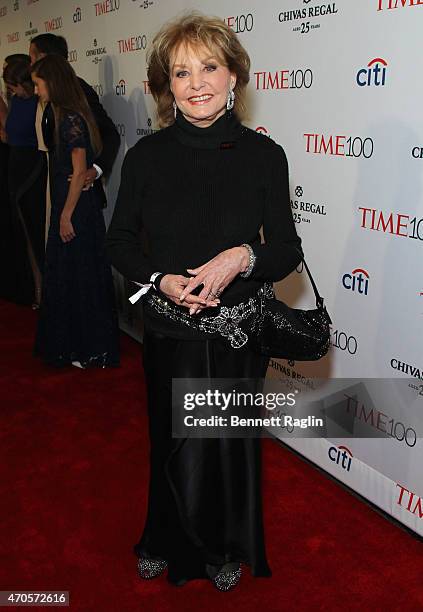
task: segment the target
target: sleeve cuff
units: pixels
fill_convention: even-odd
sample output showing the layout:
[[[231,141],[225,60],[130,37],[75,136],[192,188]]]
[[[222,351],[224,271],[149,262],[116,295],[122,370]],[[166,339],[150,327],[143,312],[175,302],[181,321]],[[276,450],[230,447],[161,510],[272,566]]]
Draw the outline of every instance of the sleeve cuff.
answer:
[[[95,169],[97,173],[97,175],[96,180],[102,176],[103,174],[103,170],[96,164],[94,163],[92,164]]]
[[[143,295],[149,291],[157,277],[164,275],[160,272],[154,272],[150,277],[149,282],[143,284],[136,281],[131,281],[142,288],[127,299],[133,304],[140,299]]]

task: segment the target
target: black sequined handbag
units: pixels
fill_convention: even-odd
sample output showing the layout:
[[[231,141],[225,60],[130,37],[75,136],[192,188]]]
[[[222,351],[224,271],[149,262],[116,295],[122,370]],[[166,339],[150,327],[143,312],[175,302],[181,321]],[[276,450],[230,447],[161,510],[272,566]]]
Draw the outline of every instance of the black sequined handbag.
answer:
[[[271,357],[302,361],[318,360],[328,352],[330,345],[330,326],[332,322],[304,258],[301,253],[303,263],[312,284],[316,299],[316,309],[306,310],[292,308],[276,298],[271,285],[264,286],[260,296],[259,309],[252,322],[249,335],[249,345],[252,350],[261,354]]]

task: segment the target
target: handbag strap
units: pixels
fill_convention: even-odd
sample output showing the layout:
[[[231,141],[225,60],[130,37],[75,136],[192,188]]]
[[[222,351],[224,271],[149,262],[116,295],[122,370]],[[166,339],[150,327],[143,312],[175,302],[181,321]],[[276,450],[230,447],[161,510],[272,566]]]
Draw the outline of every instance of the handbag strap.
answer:
[[[320,295],[317,288],[316,284],[309,269],[305,260],[304,256],[299,248],[295,247],[294,247],[300,255],[312,285],[315,294],[316,300],[316,306],[319,307],[323,307],[324,300]]]

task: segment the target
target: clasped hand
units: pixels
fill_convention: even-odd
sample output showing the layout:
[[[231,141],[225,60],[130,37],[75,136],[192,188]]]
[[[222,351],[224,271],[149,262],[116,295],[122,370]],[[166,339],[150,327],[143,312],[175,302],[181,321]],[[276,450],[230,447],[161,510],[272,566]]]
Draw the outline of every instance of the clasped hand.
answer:
[[[91,188],[92,188],[97,177],[97,173],[96,168],[92,167],[86,170],[84,185],[83,190],[83,191],[87,191]],[[72,178],[72,174],[68,176],[68,182],[70,182]]]
[[[189,277],[178,275],[167,274],[162,277],[160,284],[160,290],[171,300],[175,303],[189,308],[190,314],[194,314],[208,307],[216,307],[220,302],[218,297],[239,272],[243,271],[248,264],[248,252],[246,248],[239,246],[223,251],[204,264],[194,269],[187,268],[188,272],[194,276]],[[204,286],[198,296],[191,294],[200,285]]]

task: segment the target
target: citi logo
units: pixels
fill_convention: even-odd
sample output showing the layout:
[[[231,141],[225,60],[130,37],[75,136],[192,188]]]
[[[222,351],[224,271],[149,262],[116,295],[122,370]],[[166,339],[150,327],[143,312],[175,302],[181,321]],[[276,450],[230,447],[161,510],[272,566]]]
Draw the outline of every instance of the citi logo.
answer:
[[[358,85],[362,87],[367,86],[384,86],[386,81],[386,71],[388,64],[384,59],[380,58],[375,58],[368,63],[367,68],[360,69],[357,74],[356,79]]]
[[[62,16],[54,18],[48,20],[44,22],[45,27],[45,31],[48,32],[55,30],[61,29],[63,26],[63,20]]]
[[[344,274],[342,278],[342,284],[345,289],[353,291],[363,295],[368,295],[369,277],[369,273],[363,269],[358,268],[349,273]]]
[[[396,482],[396,486],[399,490],[398,498],[396,503],[407,510],[407,511],[421,519],[423,518],[423,499],[416,493],[414,493],[407,489],[403,486],[397,483]]]
[[[269,134],[267,129],[263,126],[257,126],[255,130],[256,132],[270,137],[270,134]]]
[[[351,451],[347,447],[343,445],[339,445],[338,447],[334,446],[330,447],[328,451],[328,455],[330,460],[337,464],[340,468],[348,472],[351,466],[353,455]]]
[[[124,79],[120,79],[118,83],[115,88],[115,91],[116,95],[121,96],[127,95],[126,94],[126,83]]]
[[[113,12],[118,11],[120,7],[120,0],[104,0],[101,2],[99,2],[94,5],[95,9],[95,16],[101,16],[101,15]]]
[[[81,9],[80,7],[77,7],[74,12],[72,18],[74,23],[76,23],[81,22],[82,18],[82,14]]]

